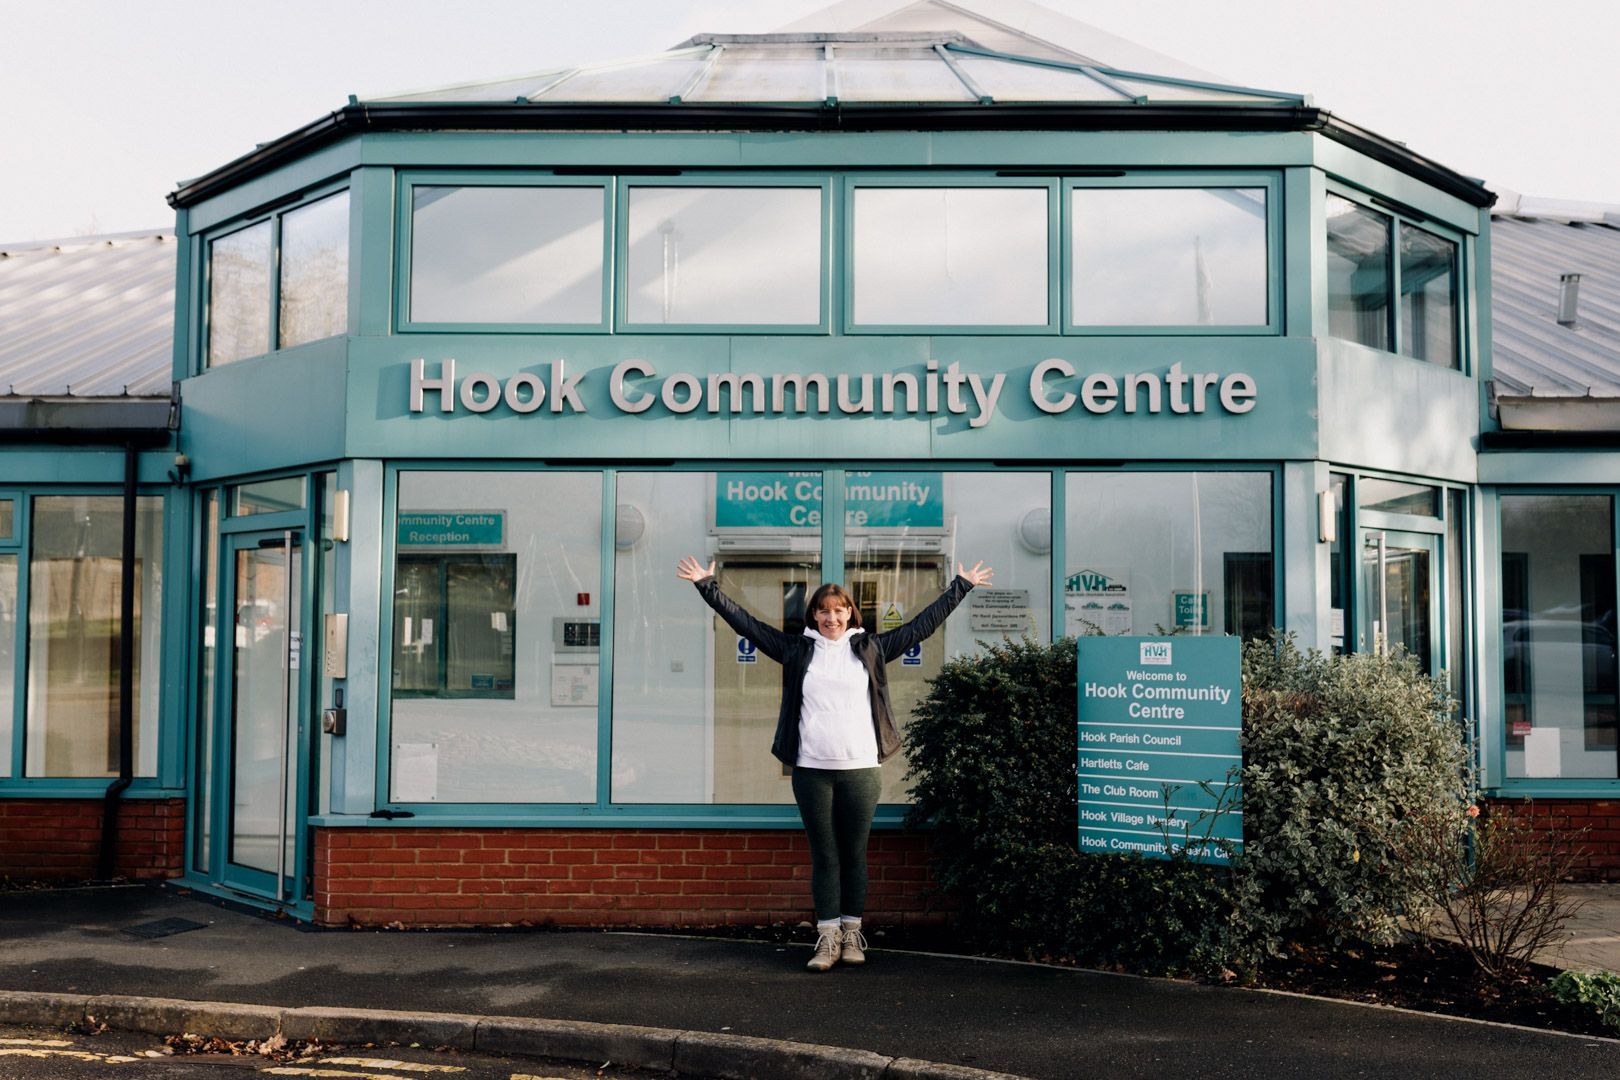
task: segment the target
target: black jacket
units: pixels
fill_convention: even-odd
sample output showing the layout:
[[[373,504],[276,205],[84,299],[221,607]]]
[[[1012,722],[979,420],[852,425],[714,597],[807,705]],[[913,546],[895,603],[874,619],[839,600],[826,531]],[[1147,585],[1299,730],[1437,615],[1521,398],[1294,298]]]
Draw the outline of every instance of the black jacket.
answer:
[[[804,635],[794,637],[755,618],[720,590],[716,578],[710,575],[694,584],[705,600],[736,632],[754,643],[764,654],[782,665],[783,690],[779,717],[771,751],[776,758],[789,766],[797,764],[803,681],[813,656],[814,642]],[[851,644],[852,652],[868,671],[870,704],[876,731],[880,763],[898,754],[901,742],[889,696],[884,665],[931,635],[974,586],[964,578],[957,575],[939,598],[901,627],[888,632],[857,634]]]

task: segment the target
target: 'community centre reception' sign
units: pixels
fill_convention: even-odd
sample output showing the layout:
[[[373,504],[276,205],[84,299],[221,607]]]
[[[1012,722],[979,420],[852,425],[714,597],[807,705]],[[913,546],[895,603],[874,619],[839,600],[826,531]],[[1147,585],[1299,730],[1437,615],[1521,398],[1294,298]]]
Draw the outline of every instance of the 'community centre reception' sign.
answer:
[[[1206,841],[1222,839],[1237,849],[1242,845],[1242,819],[1238,804],[1241,752],[1240,644],[1237,638],[1180,636],[1154,638],[1085,636],[1078,639],[1078,784],[1079,850],[1083,853],[1132,853],[1165,859],[1177,848],[1199,861],[1229,862],[1228,849]]]

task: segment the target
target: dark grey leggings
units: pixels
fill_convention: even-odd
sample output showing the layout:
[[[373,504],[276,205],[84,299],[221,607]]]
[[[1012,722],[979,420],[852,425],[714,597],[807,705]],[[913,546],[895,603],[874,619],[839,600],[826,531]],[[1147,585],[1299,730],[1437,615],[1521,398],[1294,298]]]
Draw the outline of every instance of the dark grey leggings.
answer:
[[[857,917],[863,915],[868,883],[866,857],[869,832],[881,790],[882,777],[881,768],[835,770],[795,767],[792,774],[792,788],[808,837],[812,860],[812,890],[816,919],[825,922],[843,915]]]

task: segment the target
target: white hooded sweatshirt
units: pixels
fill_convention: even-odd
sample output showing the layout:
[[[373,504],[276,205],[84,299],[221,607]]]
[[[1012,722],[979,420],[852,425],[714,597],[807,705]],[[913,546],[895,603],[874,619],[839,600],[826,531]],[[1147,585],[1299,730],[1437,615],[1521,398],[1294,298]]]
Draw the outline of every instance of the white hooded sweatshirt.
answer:
[[[803,635],[812,639],[815,648],[803,681],[799,729],[800,741],[796,766],[830,770],[878,768],[879,764],[876,731],[870,703],[868,672],[852,652],[851,643],[864,629],[850,626],[839,640],[833,641],[808,626]]]

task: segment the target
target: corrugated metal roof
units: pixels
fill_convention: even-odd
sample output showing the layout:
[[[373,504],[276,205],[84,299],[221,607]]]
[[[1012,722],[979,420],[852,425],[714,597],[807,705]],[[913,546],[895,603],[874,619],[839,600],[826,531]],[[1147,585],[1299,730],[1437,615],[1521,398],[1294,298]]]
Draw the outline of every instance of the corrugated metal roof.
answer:
[[[1586,396],[1620,398],[1620,206],[1525,199],[1508,194],[1492,222],[1493,377],[1498,395],[1555,397]],[[1578,314],[1574,326],[1559,325],[1560,275],[1579,272]]]
[[[171,383],[176,245],[173,231],[151,231],[0,246],[0,397],[168,397]]]
[[[1105,65],[1026,39],[1026,51],[1014,53],[988,48],[957,30],[802,32],[755,35],[700,34],[665,53],[529,75],[370,98],[366,103],[613,103],[742,105],[873,104],[1068,103],[1222,105],[1305,103],[1302,95],[1230,86]]]

